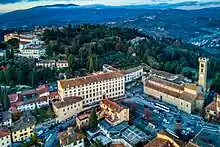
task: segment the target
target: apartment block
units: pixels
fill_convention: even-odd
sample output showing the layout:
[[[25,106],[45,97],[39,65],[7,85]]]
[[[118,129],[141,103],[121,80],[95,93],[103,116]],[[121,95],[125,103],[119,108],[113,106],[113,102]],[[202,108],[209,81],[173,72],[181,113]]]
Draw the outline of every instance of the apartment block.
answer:
[[[117,97],[123,96],[125,92],[125,83],[124,76],[122,73],[118,72],[109,72],[105,73],[95,73],[91,75],[83,77],[76,78],[58,81],[58,92],[61,97],[65,99],[65,97],[74,96],[79,96],[83,98],[83,105],[93,104],[93,103],[101,101],[104,97],[114,98]]]

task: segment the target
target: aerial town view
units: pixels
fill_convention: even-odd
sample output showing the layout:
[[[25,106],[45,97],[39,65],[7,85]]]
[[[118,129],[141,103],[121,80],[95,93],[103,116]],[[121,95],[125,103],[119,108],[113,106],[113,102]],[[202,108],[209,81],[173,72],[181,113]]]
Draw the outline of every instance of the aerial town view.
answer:
[[[2,0],[0,6],[0,147],[220,147],[220,141],[220,2],[216,0],[189,1],[185,0],[157,0],[117,0],[59,0]]]

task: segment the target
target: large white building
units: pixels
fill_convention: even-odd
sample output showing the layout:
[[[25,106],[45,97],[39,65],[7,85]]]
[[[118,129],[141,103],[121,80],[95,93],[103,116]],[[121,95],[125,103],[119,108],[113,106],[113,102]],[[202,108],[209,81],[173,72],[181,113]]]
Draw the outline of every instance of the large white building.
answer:
[[[141,66],[136,66],[138,67],[131,68],[127,70],[123,70],[122,72],[125,76],[125,83],[128,83],[138,79],[142,77],[143,75],[143,67]]]
[[[58,81],[58,91],[59,95],[63,98],[71,96],[81,96],[83,99],[83,105],[86,105],[101,101],[104,97],[112,98],[117,97],[123,96],[125,92],[125,83],[124,76],[122,73],[118,72],[109,72],[105,73],[100,73],[82,77]]]
[[[41,46],[34,46],[30,47],[22,49],[20,54],[17,55],[20,56],[21,56],[29,58],[39,58],[45,55],[46,51],[45,48],[44,48]]]
[[[122,73],[123,75],[124,73],[125,79],[125,83],[127,83],[131,82],[140,78],[142,78],[144,72],[143,71],[143,66],[139,66],[125,70],[121,70],[113,67],[111,65],[105,64],[102,67],[104,72],[115,72],[117,71]]]

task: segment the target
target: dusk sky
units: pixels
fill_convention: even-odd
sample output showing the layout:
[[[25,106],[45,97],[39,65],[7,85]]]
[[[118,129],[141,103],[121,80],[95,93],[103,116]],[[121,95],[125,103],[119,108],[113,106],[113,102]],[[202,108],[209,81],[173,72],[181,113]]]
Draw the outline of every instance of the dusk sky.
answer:
[[[169,3],[174,3],[183,2],[194,1],[192,0],[0,0],[0,12],[7,12],[15,10],[25,9],[37,6],[44,5],[63,4],[77,4],[81,5],[98,4],[112,5],[116,6],[121,5],[140,4],[150,4]],[[198,0],[196,1],[203,2],[219,2],[220,0]]]

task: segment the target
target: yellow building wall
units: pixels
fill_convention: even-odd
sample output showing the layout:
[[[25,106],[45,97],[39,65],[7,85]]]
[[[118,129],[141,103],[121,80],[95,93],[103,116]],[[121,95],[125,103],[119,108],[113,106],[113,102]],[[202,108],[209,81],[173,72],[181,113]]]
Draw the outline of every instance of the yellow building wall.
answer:
[[[158,134],[157,135],[158,138],[163,138],[161,139],[167,140],[172,143],[175,147],[180,147],[176,142],[167,136],[166,135]]]
[[[145,86],[144,88],[144,92],[147,94],[159,99],[163,98],[162,99],[162,101],[163,101],[178,107],[178,109],[180,109],[188,113],[191,113],[192,109],[192,104],[190,102],[184,101],[178,98],[176,98],[172,96],[166,94],[159,91],[157,91],[155,90]],[[193,104],[193,110],[195,106]]]
[[[13,142],[22,141],[23,141],[28,138],[32,136],[33,136],[35,125],[32,125],[34,126],[25,129],[16,131],[17,132],[12,132],[12,138]]]

